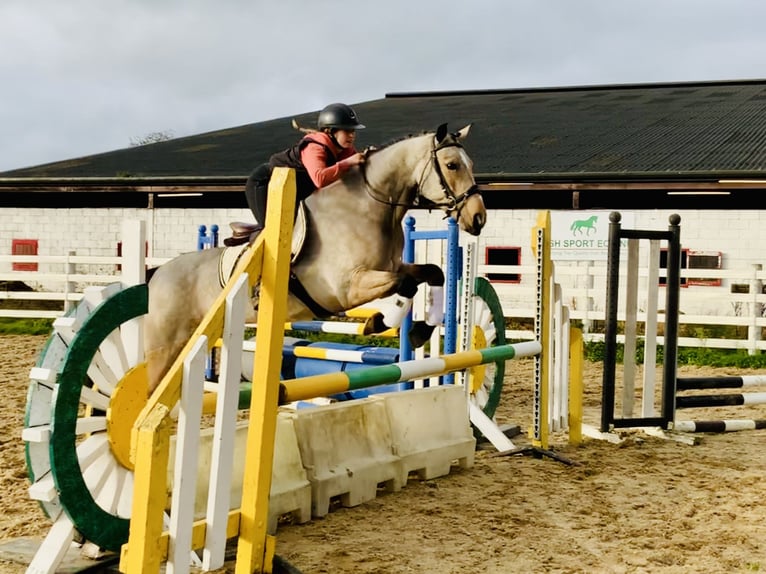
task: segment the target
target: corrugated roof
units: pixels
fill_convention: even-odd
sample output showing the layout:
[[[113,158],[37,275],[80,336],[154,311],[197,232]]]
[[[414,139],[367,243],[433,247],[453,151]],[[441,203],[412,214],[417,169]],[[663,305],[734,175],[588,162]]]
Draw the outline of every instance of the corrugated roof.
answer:
[[[578,179],[585,176],[615,179],[638,176],[751,175],[766,171],[766,79],[717,82],[617,85],[505,90],[387,94],[383,99],[352,104],[367,128],[358,134],[358,146],[381,145],[409,134],[433,129],[445,121],[454,129],[473,124],[467,147],[474,160],[477,177],[486,181],[531,177],[538,179]],[[187,177],[243,177],[271,154],[292,144],[300,135],[291,128],[291,118],[280,118],[147,145],[0,173],[0,177],[40,178]],[[301,125],[313,125],[317,111],[295,116]]]

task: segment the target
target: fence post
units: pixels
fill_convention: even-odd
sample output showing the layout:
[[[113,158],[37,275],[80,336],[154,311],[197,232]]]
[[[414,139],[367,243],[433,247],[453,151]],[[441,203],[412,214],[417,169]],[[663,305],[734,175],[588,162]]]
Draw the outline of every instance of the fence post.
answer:
[[[763,282],[758,278],[758,274],[762,269],[762,264],[752,264],[753,276],[750,282],[749,289],[753,301],[750,315],[752,322],[748,329],[748,354],[753,355],[757,354],[757,342],[761,340],[761,328],[757,325],[757,321],[763,314],[763,304],[758,302],[757,297],[763,292]]]
[[[70,299],[70,294],[74,292],[75,288],[74,283],[68,280],[64,283],[64,314],[66,314],[70,311],[72,307]],[[68,259],[76,255],[76,250],[69,250],[67,253],[67,261],[65,265],[65,273],[68,277],[76,273],[76,265]]]

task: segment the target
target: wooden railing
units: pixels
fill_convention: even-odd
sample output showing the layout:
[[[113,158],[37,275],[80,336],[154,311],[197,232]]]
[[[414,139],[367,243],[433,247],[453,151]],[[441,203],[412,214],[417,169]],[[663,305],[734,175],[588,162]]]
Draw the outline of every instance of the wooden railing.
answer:
[[[700,270],[681,269],[682,279],[720,279],[722,286],[689,286],[681,289],[679,327],[681,334],[679,346],[732,349],[745,349],[752,353],[766,350],[766,341],[762,341],[761,332],[766,326],[766,296],[763,291],[766,274],[757,264],[748,269]],[[28,291],[0,290],[0,317],[31,318],[55,318],[64,314],[81,299],[85,287],[121,281],[120,266],[125,262],[122,257],[79,256],[71,253],[57,256],[0,255],[0,282],[20,282],[33,289]],[[569,307],[571,320],[582,322],[585,341],[603,338],[598,325],[604,321],[606,266],[556,263],[555,267],[556,279],[561,286],[564,303]],[[519,276],[520,281],[515,283],[492,282],[508,319],[533,319],[535,312],[535,266],[478,265],[478,274],[501,273]],[[739,327],[743,335],[734,339],[727,329],[727,336],[706,337],[687,335],[697,326],[704,326],[706,331],[716,331],[715,327]],[[506,334],[511,339],[532,339],[535,333],[530,329],[509,329]],[[40,271],[9,271],[13,263],[38,263]],[[168,259],[146,258],[147,267],[158,266]],[[661,287],[658,308],[663,315],[664,293]],[[645,282],[647,273],[644,269],[639,279]],[[639,308],[638,323],[645,319]]]

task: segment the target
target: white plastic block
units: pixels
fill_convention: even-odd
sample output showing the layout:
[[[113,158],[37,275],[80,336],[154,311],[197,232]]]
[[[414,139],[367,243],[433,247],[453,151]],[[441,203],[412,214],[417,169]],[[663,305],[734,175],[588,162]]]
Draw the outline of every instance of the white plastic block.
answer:
[[[371,399],[383,402],[386,406],[391,428],[394,452],[399,458],[400,481],[405,485],[410,472],[417,472],[420,479],[426,480],[449,474],[453,464],[464,468],[473,467],[476,441],[472,433],[464,387],[452,385],[440,386],[374,395]]]
[[[385,404],[379,401],[355,400],[321,407],[301,409],[292,414],[302,460],[312,487],[312,514],[317,517],[325,516],[329,511],[331,499],[339,496],[342,506],[354,506],[376,498],[379,485],[390,491],[396,491],[402,487],[397,457],[392,454],[391,432]]]

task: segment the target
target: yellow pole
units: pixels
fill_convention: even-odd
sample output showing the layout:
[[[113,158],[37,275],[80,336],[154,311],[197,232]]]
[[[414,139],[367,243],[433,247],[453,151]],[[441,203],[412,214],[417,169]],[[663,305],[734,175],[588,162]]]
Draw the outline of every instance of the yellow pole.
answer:
[[[568,408],[569,416],[568,420],[569,434],[569,443],[576,446],[582,443],[583,388],[583,378],[584,354],[582,330],[575,327],[570,327],[569,368],[569,401]]]
[[[547,449],[549,433],[548,417],[549,383],[549,362],[552,351],[550,343],[551,324],[552,320],[551,305],[551,280],[552,266],[550,256],[551,221],[549,211],[541,211],[538,215],[536,226],[532,229],[531,246],[538,262],[537,277],[537,305],[535,321],[535,328],[542,351],[535,359],[535,418],[530,434],[530,438],[534,446]]]
[[[136,441],[136,451],[135,468],[141,472],[134,472],[134,493],[128,543],[122,547],[120,570],[128,574],[144,574],[150,572],[159,572],[161,562],[166,554],[161,547],[163,528],[162,513],[156,510],[166,508],[167,496],[166,484],[170,442],[169,411],[165,405],[157,404],[147,415],[135,431]]]
[[[287,287],[296,189],[294,170],[276,167],[270,181],[266,220],[259,306],[258,326],[256,336],[251,400],[240,519],[240,528],[235,573],[240,574],[271,573],[276,540],[267,534],[268,510],[278,403],[278,397],[284,326],[287,315]]]

